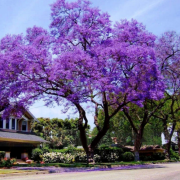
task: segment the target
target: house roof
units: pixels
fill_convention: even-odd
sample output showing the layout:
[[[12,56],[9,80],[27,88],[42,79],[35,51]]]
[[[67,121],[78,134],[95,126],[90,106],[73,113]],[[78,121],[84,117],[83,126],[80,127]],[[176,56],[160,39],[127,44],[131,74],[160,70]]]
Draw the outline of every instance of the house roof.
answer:
[[[34,121],[37,121],[38,123],[38,121],[34,115],[27,109],[24,108],[23,116],[21,117],[25,116],[25,117]],[[4,111],[4,110],[0,112],[0,115],[2,115]]]
[[[23,132],[11,130],[0,129],[0,141],[8,141],[17,142],[32,143],[47,143],[49,142],[45,140],[38,136],[33,133]]]

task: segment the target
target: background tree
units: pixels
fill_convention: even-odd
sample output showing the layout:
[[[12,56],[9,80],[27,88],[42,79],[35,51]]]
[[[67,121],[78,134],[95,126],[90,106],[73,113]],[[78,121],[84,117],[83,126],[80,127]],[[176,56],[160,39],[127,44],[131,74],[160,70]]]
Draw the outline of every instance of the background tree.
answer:
[[[152,117],[151,117],[149,122],[147,123],[145,127],[143,136],[142,141],[142,145],[157,145],[161,146],[162,144],[161,135],[163,131],[163,128],[162,123],[159,119]]]
[[[139,160],[139,156],[138,152],[141,146],[142,142],[141,142],[146,124],[148,123],[151,117],[157,114],[156,118],[163,120],[163,125],[164,129],[165,137],[167,141],[166,150],[167,157],[170,158],[170,148],[171,138],[173,134],[176,124],[178,116],[175,114],[180,110],[178,100],[179,102],[179,67],[178,69],[179,61],[179,43],[180,39],[178,35],[174,32],[165,32],[156,42],[155,50],[156,52],[156,56],[160,72],[164,80],[164,84],[166,85],[165,94],[165,98],[160,101],[146,99],[143,104],[142,111],[138,108],[134,108],[134,105],[128,106],[128,108],[124,107],[123,110],[124,113],[128,119],[134,131],[136,137],[134,150],[135,152],[135,160]],[[172,126],[170,134],[167,128],[168,127],[167,123],[169,118],[170,118],[172,122]],[[139,119],[140,125],[137,129],[134,123],[136,120],[133,118]],[[169,104],[168,111],[167,108],[167,104]]]
[[[54,149],[57,148],[57,149],[65,147],[72,145],[72,146],[76,146],[81,145],[78,139],[79,139],[79,135],[77,131],[78,125],[78,119],[66,119],[64,120],[56,118],[51,119],[47,118],[38,118],[38,122],[34,122],[32,125],[32,131],[36,133],[38,135],[42,137],[46,140],[50,142],[49,147]]]
[[[129,121],[122,111],[119,111],[110,121],[110,127],[108,131],[109,139],[111,139],[114,137],[118,138],[117,139],[117,143],[121,145],[134,145],[135,140],[134,132],[132,127]],[[163,128],[161,120],[157,119],[158,118],[151,117],[144,127],[143,136],[142,134],[141,144],[144,145],[161,145],[161,133],[163,132]],[[143,115],[143,108],[141,108],[137,106],[131,105],[133,106],[129,106],[129,109],[132,110],[131,115],[133,118],[133,124],[137,129],[141,126],[141,122]],[[103,111],[100,110],[98,118],[99,126],[101,127],[103,120],[104,116]],[[106,143],[107,139],[106,137],[105,141],[101,141],[99,144],[100,146],[103,142],[106,145],[111,145],[113,144],[112,140],[109,144],[107,141]],[[96,135],[97,131],[96,126],[91,133],[92,137]],[[138,113],[139,118],[138,120],[137,115]]]
[[[177,122],[176,127],[177,136],[178,148],[178,152],[180,156],[180,122]]]
[[[139,151],[142,144],[143,137],[145,128],[154,114],[156,112],[163,106],[164,102],[163,100],[161,103],[159,103],[146,99],[141,108],[133,104],[130,104],[127,109],[127,107],[122,110],[129,121],[134,133],[134,147],[135,161],[139,161]]]
[[[119,111],[110,121],[110,125],[109,129],[107,133],[109,135],[104,139],[106,139],[105,141],[103,140],[100,141],[99,145],[103,144],[108,145],[108,146],[113,144],[112,138],[116,138],[118,144],[127,145],[132,145],[133,141],[133,136],[132,129],[130,125],[128,120],[127,119],[124,115],[122,111]],[[98,123],[101,128],[103,125],[104,113],[100,108],[98,118]],[[92,137],[96,135],[98,131],[96,127],[95,127],[91,133],[92,135]],[[112,111],[114,111],[110,109],[110,113]]]
[[[166,86],[165,96],[166,102],[163,107],[162,107],[155,116],[162,120],[163,124],[165,138],[167,143],[166,144],[166,157],[170,159],[170,151],[171,139],[175,129],[176,125],[179,120],[179,114],[178,116],[180,109],[179,103],[180,97],[180,67],[179,69],[180,61],[180,37],[176,32],[172,31],[170,32],[166,32],[157,40],[156,47],[156,55],[161,73],[164,78],[164,82]]]

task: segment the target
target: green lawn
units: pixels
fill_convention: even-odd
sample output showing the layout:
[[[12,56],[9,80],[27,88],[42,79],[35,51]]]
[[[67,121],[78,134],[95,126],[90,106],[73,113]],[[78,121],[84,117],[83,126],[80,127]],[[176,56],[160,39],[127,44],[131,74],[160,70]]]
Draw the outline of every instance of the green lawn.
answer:
[[[38,172],[35,170],[21,170],[7,169],[0,169],[0,174],[6,174],[17,173],[21,173],[34,172]]]
[[[88,164],[84,163],[71,163],[73,164],[67,163],[50,163],[40,164],[36,163],[30,164],[17,164],[13,166],[24,167],[47,167],[51,166],[60,167],[95,167],[108,166],[110,167],[114,165],[134,165],[151,164],[163,163],[170,162],[174,162],[176,161],[159,160],[157,161],[136,161],[138,162],[133,161],[129,162],[125,162],[121,161],[122,162],[105,163],[97,163],[93,165],[93,164],[86,165]]]

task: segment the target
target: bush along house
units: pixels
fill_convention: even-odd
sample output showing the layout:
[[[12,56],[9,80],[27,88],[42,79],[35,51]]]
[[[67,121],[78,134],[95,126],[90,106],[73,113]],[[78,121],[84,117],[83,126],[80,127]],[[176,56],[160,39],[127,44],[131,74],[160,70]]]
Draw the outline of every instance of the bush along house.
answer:
[[[0,151],[5,151],[5,157],[8,158],[24,159],[31,158],[31,155],[32,149],[36,148],[39,145],[43,143],[48,143],[45,140],[31,132],[31,125],[33,121],[37,121],[37,120],[30,111],[26,110],[25,109],[24,114],[21,118],[17,118],[13,116],[8,117],[10,118],[4,119],[2,117],[2,111],[0,114]]]

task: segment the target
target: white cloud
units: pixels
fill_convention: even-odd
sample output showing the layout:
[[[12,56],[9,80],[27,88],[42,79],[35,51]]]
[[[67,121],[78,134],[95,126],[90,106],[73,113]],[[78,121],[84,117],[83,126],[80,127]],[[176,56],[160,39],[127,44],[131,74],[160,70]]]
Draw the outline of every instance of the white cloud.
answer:
[[[156,7],[163,2],[165,1],[163,0],[156,0],[154,1],[147,1],[150,3],[148,3],[141,9],[135,12],[131,17],[132,18],[136,18],[144,15],[154,8]]]

